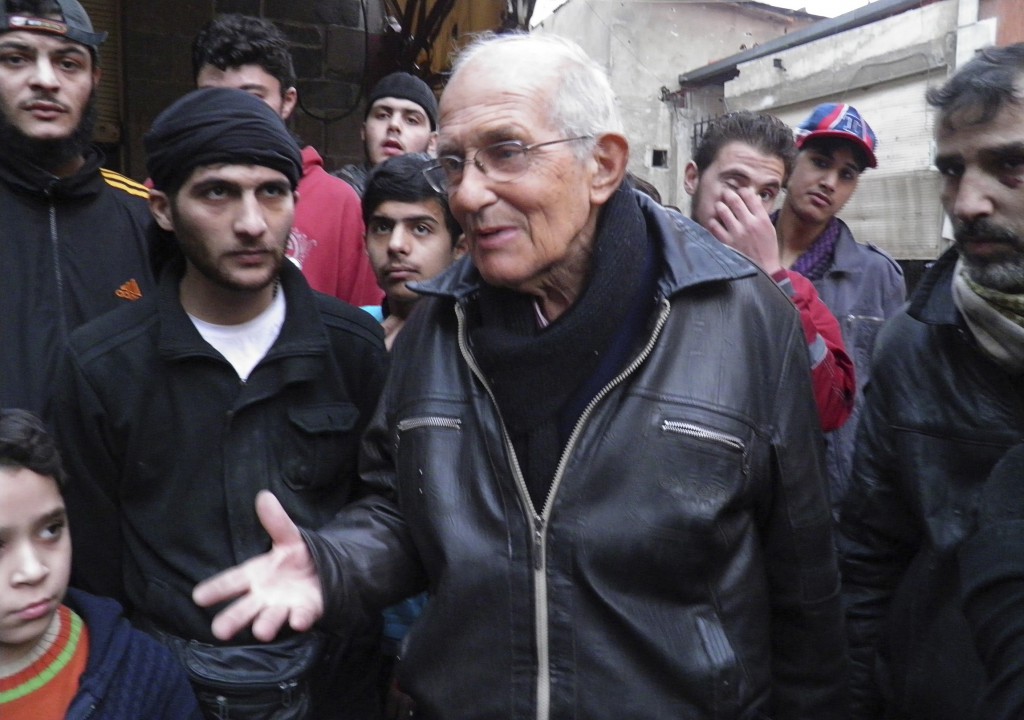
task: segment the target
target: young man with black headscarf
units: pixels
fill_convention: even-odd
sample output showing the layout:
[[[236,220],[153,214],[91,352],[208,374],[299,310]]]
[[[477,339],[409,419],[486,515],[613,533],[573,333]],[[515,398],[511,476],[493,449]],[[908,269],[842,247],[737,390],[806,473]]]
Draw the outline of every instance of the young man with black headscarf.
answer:
[[[149,293],[153,285],[144,231],[149,222],[144,187],[103,167],[104,155],[90,144],[95,120],[95,95],[100,76],[99,47],[108,34],[95,31],[87,14],[77,0],[8,0],[0,5],[0,218],[0,266],[4,275],[0,290],[0,406],[19,407],[43,413],[49,400],[61,350],[74,327]]]
[[[369,315],[335,299],[311,291],[300,270],[284,258],[302,164],[299,149],[278,115],[262,101],[238,89],[212,88],[191,92],[162,113],[144,139],[153,189],[149,207],[160,228],[175,238],[182,254],[167,264],[152,297],[87,325],[73,335],[59,387],[59,436],[72,462],[68,506],[78,548],[73,569],[75,581],[87,590],[119,598],[139,622],[207,676],[192,679],[207,713],[235,718],[272,717],[371,718],[376,714],[374,676],[379,637],[360,627],[331,648],[349,662],[329,665],[341,673],[331,678],[331,698],[340,714],[317,707],[322,644],[318,635],[296,636],[270,645],[219,646],[209,631],[210,614],[191,603],[191,586],[215,571],[270,547],[251,506],[257,490],[272,488],[310,526],[319,526],[356,495],[356,448],[382,387],[386,357],[380,328]]]

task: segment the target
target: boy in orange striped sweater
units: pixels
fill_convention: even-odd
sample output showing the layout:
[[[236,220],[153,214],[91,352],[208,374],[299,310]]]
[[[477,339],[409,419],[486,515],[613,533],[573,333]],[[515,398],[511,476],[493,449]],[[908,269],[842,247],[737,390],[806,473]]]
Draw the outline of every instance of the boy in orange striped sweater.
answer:
[[[68,589],[71,560],[71,545],[61,487],[65,478],[57,448],[36,417],[24,410],[0,410],[0,716],[7,720],[43,720],[86,717],[112,720],[201,718],[196,702],[182,668],[164,647],[129,625],[116,602]]]

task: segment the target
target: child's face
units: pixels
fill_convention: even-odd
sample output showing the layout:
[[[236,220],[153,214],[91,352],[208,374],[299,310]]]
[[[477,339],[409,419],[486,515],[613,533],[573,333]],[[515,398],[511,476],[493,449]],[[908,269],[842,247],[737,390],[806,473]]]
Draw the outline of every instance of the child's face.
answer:
[[[69,581],[71,550],[65,507],[57,484],[53,479],[22,468],[0,467],[0,663],[16,660],[30,652],[44,633],[63,598]]]

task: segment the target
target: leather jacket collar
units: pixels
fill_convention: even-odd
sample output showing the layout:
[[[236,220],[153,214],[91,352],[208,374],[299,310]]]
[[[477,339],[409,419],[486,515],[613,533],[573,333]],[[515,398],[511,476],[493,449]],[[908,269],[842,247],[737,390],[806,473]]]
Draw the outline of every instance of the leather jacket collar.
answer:
[[[657,287],[664,297],[670,298],[678,293],[706,283],[731,280],[755,274],[757,270],[750,261],[718,241],[696,223],[677,212],[663,207],[641,193],[634,191],[650,233],[656,238],[663,260]],[[409,285],[413,289],[424,294],[461,300],[473,295],[484,282],[467,254],[443,273],[428,281]]]

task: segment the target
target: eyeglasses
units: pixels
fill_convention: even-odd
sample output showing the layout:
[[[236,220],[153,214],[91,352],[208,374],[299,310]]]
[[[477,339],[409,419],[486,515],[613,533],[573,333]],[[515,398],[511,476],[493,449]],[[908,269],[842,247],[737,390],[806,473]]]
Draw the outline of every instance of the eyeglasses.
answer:
[[[529,153],[543,147],[569,142],[590,139],[593,135],[586,135],[526,145],[518,141],[503,141],[477,150],[472,157],[464,159],[454,155],[448,155],[437,158],[437,162],[422,171],[432,188],[439,193],[449,193],[458,187],[463,178],[465,165],[471,162],[484,174],[495,182],[503,183],[512,181],[523,175],[530,166]]]

